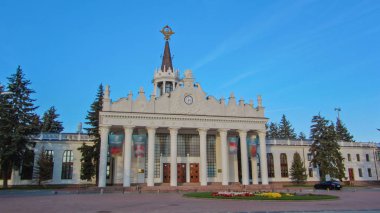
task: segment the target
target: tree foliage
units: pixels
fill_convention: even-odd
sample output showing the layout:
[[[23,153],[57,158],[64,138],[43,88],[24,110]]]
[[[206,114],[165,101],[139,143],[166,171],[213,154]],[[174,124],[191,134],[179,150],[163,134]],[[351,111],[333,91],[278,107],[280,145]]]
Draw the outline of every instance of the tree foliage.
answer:
[[[342,121],[338,118],[336,124],[335,131],[336,129],[337,139],[338,141],[353,142],[353,136],[349,133],[348,129],[347,129]]]
[[[96,169],[95,170],[94,158],[93,153],[94,155],[94,147],[92,146],[86,145],[84,142],[81,147],[77,150],[80,150],[82,154],[81,161],[81,174],[80,176],[82,180],[84,180],[91,181],[92,179],[95,175]]]
[[[344,177],[344,168],[343,159],[342,155],[340,151],[340,147],[338,143],[334,125],[320,115],[318,115],[313,117],[312,121],[311,132],[311,138],[313,139],[313,143],[310,148],[310,152],[312,153],[313,157],[312,161],[311,161],[314,165],[318,165],[321,179],[325,180],[327,175],[331,177],[329,178],[342,180]]]
[[[279,137],[278,129],[278,125],[276,123],[272,122],[269,125],[266,135],[267,138],[270,139],[278,139]]]
[[[103,105],[103,86],[101,83],[98,88],[97,94],[94,101],[91,105],[90,110],[87,115],[85,124],[90,127],[86,128],[87,134],[93,138],[94,145],[91,148],[83,146],[79,149],[82,153],[82,159],[84,159],[82,167],[87,167],[80,170],[84,172],[80,175],[85,179],[89,180],[88,175],[91,174],[92,169],[94,169],[96,178],[96,181],[98,184],[99,168],[100,142],[101,142],[99,128],[99,113],[102,109]],[[90,158],[92,158],[92,163],[88,163]]]
[[[12,168],[19,169],[25,152],[28,148],[29,141],[28,137],[39,132],[39,118],[35,111],[37,107],[33,106],[35,100],[30,97],[35,92],[29,88],[31,82],[25,78],[20,65],[17,69],[15,74],[11,75],[8,79],[8,91],[12,92],[12,94],[6,97],[6,96],[1,97],[0,128],[0,164],[3,175],[3,177],[7,177],[7,174]],[[3,187],[7,189],[7,178],[5,178],[3,182]]]
[[[44,181],[51,180],[53,177],[53,156],[48,154],[43,146],[38,156],[38,159],[36,164],[34,168],[35,179],[38,181],[38,185],[42,185],[40,184]]]
[[[307,180],[306,169],[304,165],[298,152],[296,152],[293,157],[293,161],[290,170],[290,179],[294,182],[298,184],[303,183]]]
[[[300,132],[297,138],[299,140],[306,140],[307,139],[305,134],[302,132]]]
[[[58,121],[57,119],[59,116],[60,115],[56,113],[56,110],[54,106],[52,106],[44,113],[42,119],[41,132],[59,133],[63,131],[63,129],[62,122]]]
[[[292,127],[291,123],[287,120],[285,115],[283,115],[281,120],[278,126],[278,130],[279,138],[282,139],[296,139],[296,134],[294,130]]]

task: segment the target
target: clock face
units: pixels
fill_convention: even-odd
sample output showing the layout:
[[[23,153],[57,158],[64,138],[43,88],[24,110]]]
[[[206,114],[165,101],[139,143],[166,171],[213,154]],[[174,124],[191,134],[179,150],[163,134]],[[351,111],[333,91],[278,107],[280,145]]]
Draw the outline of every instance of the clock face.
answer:
[[[189,105],[193,103],[193,100],[192,96],[188,95],[186,97],[185,95],[184,102]]]

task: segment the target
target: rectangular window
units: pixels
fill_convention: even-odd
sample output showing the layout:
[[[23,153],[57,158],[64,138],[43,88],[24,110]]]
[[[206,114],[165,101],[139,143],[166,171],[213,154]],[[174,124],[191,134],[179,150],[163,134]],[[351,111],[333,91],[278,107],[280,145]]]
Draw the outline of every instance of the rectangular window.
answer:
[[[22,164],[21,171],[21,175],[20,175],[22,180],[30,180],[33,178],[33,174],[34,158],[34,151],[32,150],[26,150]]]
[[[358,169],[359,177],[363,177],[362,173],[362,169],[360,168]]]
[[[307,154],[308,161],[311,161],[312,159],[312,154],[310,153]]]
[[[356,154],[357,161],[359,162],[360,160],[360,155],[358,154]]]
[[[273,154],[271,153],[267,153],[267,161],[268,173],[268,177],[271,178],[275,177],[274,164]]]
[[[287,157],[285,153],[281,153],[280,156],[280,163],[281,173],[281,177],[288,177],[288,170]]]
[[[370,161],[369,156],[369,154],[366,154],[366,161],[369,162]]]
[[[178,135],[177,142],[177,156],[180,157],[186,157],[188,153],[190,157],[199,157],[200,155],[200,150],[199,135],[192,135],[188,134],[186,135]]]
[[[63,155],[62,166],[62,170],[61,179],[72,179],[73,169],[73,154],[72,150],[65,150]]]
[[[170,135],[168,134],[156,134],[155,139],[155,162],[154,160],[155,165],[154,172],[154,176],[155,178],[159,178],[160,176],[160,167],[161,163],[160,160],[161,155],[164,157],[169,157],[170,155]]]
[[[50,162],[50,173],[48,177],[47,178],[47,179],[51,179],[53,178],[54,166],[54,151],[52,150],[46,150],[45,153],[47,158]]]
[[[348,161],[351,161],[351,154],[347,154],[347,157]]]
[[[368,168],[368,177],[372,177],[372,173],[371,168]]]
[[[313,169],[311,168],[308,169],[309,177],[313,177]]]
[[[207,135],[207,169],[208,177],[216,177],[216,158],[215,141],[215,135]]]

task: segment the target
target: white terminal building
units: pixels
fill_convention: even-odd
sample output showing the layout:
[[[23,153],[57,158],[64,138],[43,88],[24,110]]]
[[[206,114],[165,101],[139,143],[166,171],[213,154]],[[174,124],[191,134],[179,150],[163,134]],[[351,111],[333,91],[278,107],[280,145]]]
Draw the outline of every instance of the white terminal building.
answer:
[[[191,183],[202,186],[218,183],[222,185],[237,183],[244,185],[267,185],[271,183],[290,182],[290,170],[294,153],[299,152],[307,170],[307,181],[315,182],[320,180],[318,169],[311,164],[312,155],[309,151],[312,140],[269,140],[265,138],[266,130],[265,125],[267,120],[261,96],[257,96],[256,101],[251,100],[247,103],[241,99],[237,100],[233,94],[227,99],[208,96],[199,83],[196,83],[191,70],[186,70],[183,75],[173,68],[169,45],[170,35],[174,33],[167,25],[162,31],[166,39],[161,68],[154,71],[153,82],[154,88],[149,98],[141,87],[135,99],[132,94],[114,101],[110,100],[110,87],[106,86],[103,102],[103,108],[100,114],[100,124],[101,144],[98,186],[119,185],[126,187],[137,184],[143,184],[149,187],[166,183],[171,186],[176,186]],[[44,134],[34,137],[34,163],[42,147],[53,156],[54,165],[52,179],[46,184],[88,184],[88,182],[80,179],[81,153],[78,149],[83,142],[91,144],[91,140],[86,134]],[[360,182],[379,181],[380,151],[375,143],[339,142],[344,160],[346,180]],[[9,185],[19,185],[36,184],[33,173],[34,169],[26,164],[18,171],[11,171]]]

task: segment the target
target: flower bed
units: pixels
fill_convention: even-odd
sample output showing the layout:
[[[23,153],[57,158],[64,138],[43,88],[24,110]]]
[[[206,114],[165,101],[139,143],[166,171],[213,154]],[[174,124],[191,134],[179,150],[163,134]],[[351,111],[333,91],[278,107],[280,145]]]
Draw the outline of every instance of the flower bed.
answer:
[[[230,192],[224,191],[222,192],[197,192],[184,194],[185,197],[202,198],[226,199],[247,200],[280,200],[284,201],[301,200],[309,200],[307,201],[316,200],[336,199],[339,197],[331,195],[309,194],[293,194],[289,193],[269,192]]]
[[[250,192],[215,192],[211,193],[211,196],[218,197],[216,196],[227,197],[247,197],[254,196],[254,194]]]

